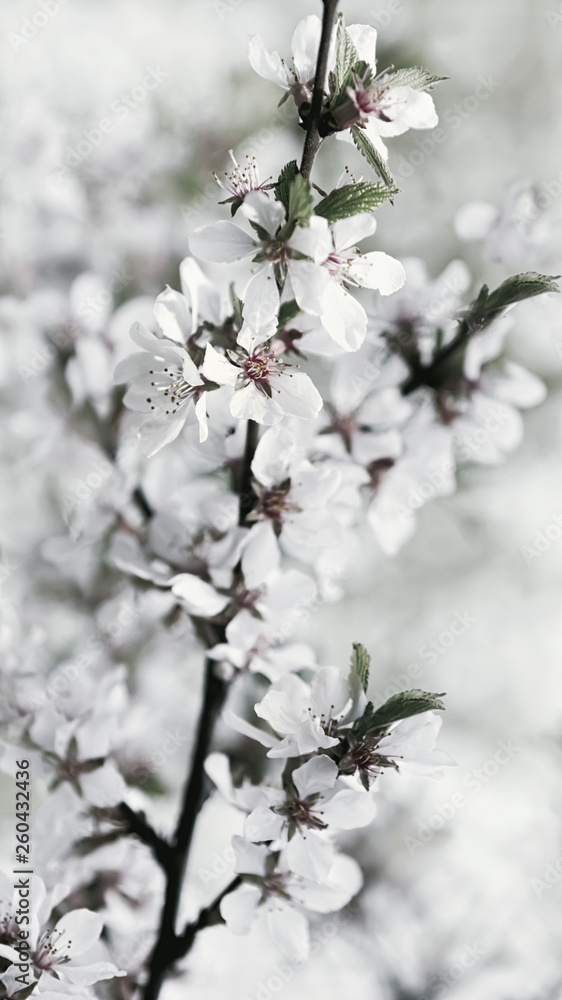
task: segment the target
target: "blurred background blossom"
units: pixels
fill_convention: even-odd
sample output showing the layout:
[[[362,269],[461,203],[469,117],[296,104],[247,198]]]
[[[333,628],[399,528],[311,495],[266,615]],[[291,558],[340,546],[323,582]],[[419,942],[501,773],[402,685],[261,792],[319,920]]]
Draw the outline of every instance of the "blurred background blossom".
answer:
[[[130,321],[150,315],[154,297],[168,281],[175,288],[191,230],[214,220],[220,192],[211,173],[228,169],[227,150],[256,157],[264,180],[301,149],[302,135],[273,85],[257,83],[246,59],[246,36],[256,32],[282,53],[304,8],[297,0],[164,0],[156,5],[125,0],[20,1],[0,6],[0,293],[2,436],[0,644],[4,653],[3,698],[10,699],[10,678],[40,664],[47,671],[87,650],[94,679],[111,662],[136,662],[136,708],[128,715],[120,762],[124,774],[146,773],[160,787],[163,818],[174,810],[167,792],[183,778],[182,734],[192,728],[200,657],[186,652],[181,620],[164,637],[152,626],[170,611],[169,595],[116,591],[114,568],[99,569],[104,512],[100,490],[118,498],[131,468],[112,469],[95,433],[109,406],[107,390],[115,363],[128,353]],[[428,503],[419,514],[417,532],[395,559],[385,557],[367,533],[357,541],[351,585],[341,603],[315,606],[299,637],[312,642],[321,663],[346,664],[351,641],[362,641],[373,653],[371,696],[377,702],[410,685],[448,692],[442,744],[460,764],[441,782],[385,781],[375,826],[348,839],[367,876],[365,888],[348,912],[318,919],[313,957],[300,973],[285,965],[261,934],[233,939],[222,926],[201,935],[189,960],[190,977],[169,981],[162,996],[219,997],[229,981],[234,1000],[359,994],[392,1000],[535,1000],[562,997],[562,714],[560,590],[562,583],[562,306],[552,295],[519,306],[506,353],[546,381],[548,400],[525,416],[525,439],[519,450],[498,466],[471,465],[462,471],[457,494]],[[379,66],[420,64],[448,80],[435,91],[439,128],[394,139],[390,163],[403,194],[380,211],[377,246],[400,258],[421,257],[435,278],[451,259],[465,260],[474,281],[495,285],[515,269],[562,272],[562,165],[560,154],[562,12],[555,1],[350,0],[342,5],[347,19],[379,27]],[[204,888],[200,874],[224,855],[236,822],[229,807],[212,799],[204,812],[190,884],[195,896]],[[350,147],[334,144],[318,158],[318,180],[347,166],[356,177],[364,172],[360,155]],[[159,877],[142,853],[129,861],[133,893]],[[142,925],[123,944],[122,967],[147,946]],[[2,846],[11,829],[9,781],[3,781]],[[107,904],[107,922],[122,927],[118,893]],[[179,753],[162,751],[162,733],[180,732]],[[450,631],[453,619],[466,623],[461,635]],[[179,690],[171,712],[165,689]]]

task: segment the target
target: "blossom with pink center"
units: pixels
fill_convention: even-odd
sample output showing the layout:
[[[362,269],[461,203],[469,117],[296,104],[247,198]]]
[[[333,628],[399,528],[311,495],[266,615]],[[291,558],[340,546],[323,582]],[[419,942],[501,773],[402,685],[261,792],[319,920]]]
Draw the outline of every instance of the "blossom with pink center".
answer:
[[[297,371],[288,371],[289,367],[273,349],[265,347],[254,348],[249,354],[241,348],[238,352],[229,351],[227,358],[209,344],[206,348],[205,358],[201,370],[205,377],[223,386],[228,386],[235,390],[230,403],[230,414],[239,419],[252,419],[262,424],[271,425],[278,423],[286,414],[306,419],[315,419],[322,408],[322,399],[308,375]]]
[[[337,221],[331,227],[325,218],[312,214],[307,227],[298,227],[288,239],[279,239],[279,234],[285,222],[285,212],[280,202],[273,201],[263,192],[254,192],[247,196],[241,210],[259,236],[251,236],[234,223],[225,221],[195,230],[190,239],[190,250],[203,261],[226,263],[252,256],[259,268],[250,281],[244,294],[243,325],[237,342],[247,350],[272,338],[276,332],[280,298],[280,287],[289,279],[293,295],[302,312],[317,317],[322,327],[343,350],[356,350],[364,340],[367,328],[365,308],[345,289],[347,285],[377,290],[383,295],[390,295],[402,287],[406,276],[400,262],[383,252],[377,251],[360,254],[355,245],[376,231],[376,221],[372,215],[362,214]]]
[[[361,888],[363,880],[360,868],[354,860],[342,854],[336,855],[327,878],[320,884],[291,871],[284,851],[279,857],[273,873],[271,869],[271,855],[265,846],[252,843],[241,836],[233,836],[232,841],[235,857],[235,869],[242,877],[242,885],[223,898],[220,907],[221,914],[231,932],[236,935],[246,935],[256,919],[264,918],[270,938],[287,958],[301,961],[307,958],[310,951],[310,936],[307,919],[303,910],[319,913],[331,913],[344,907]]]
[[[376,65],[376,54],[377,30],[370,25],[354,24],[346,29],[360,60],[367,64],[367,69],[362,78],[356,75],[352,86],[347,87],[347,100],[340,102],[333,112],[333,117],[338,128],[337,137],[352,141],[349,130],[354,124],[364,129],[369,140],[386,161],[389,154],[382,139],[399,135],[410,129],[426,129],[436,127],[438,120],[432,97],[427,92],[408,85],[393,83],[392,76],[384,72],[377,76]]]
[[[120,362],[115,371],[114,379],[117,383],[130,382],[123,402],[127,407],[147,415],[149,419],[143,426],[142,440],[144,448],[149,456],[176,438],[184,426],[192,406],[200,428],[200,441],[206,440],[208,433],[204,381],[186,350],[181,346],[164,337],[158,337],[137,322],[131,330],[131,337],[143,350]]]
[[[230,197],[226,200],[232,202],[233,213],[243,202],[246,196],[252,192],[264,190],[269,184],[260,180],[256,158],[246,154],[244,164],[240,165],[234,155],[233,150],[229,148],[228,152],[234,168],[231,173],[225,171],[222,179],[214,171],[214,177],[218,184]]]
[[[248,55],[251,66],[260,76],[278,85],[286,92],[287,96],[292,95],[298,108],[311,99],[321,32],[321,20],[315,15],[310,15],[299,22],[292,37],[292,61],[286,61],[277,51],[268,52],[260,36],[255,34],[248,38]],[[334,61],[334,40],[332,40],[328,60],[330,69]]]

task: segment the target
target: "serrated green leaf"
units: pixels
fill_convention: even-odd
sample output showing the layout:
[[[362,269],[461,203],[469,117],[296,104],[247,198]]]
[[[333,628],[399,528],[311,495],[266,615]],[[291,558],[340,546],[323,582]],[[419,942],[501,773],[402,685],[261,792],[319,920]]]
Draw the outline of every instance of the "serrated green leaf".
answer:
[[[343,15],[340,13],[338,17],[338,22],[336,44],[336,65],[335,82],[336,92],[340,92],[347,80],[349,74],[354,64],[358,59],[358,54],[348,33],[345,28]]]
[[[300,173],[297,173],[292,180],[289,191],[288,208],[288,224],[294,226],[307,226],[312,212],[312,198],[308,182],[304,179]]]
[[[314,212],[332,222],[361,213],[369,213],[386,201],[390,200],[400,192],[398,188],[378,183],[361,182],[354,184],[349,184],[333,191],[328,195],[315,207]]]
[[[431,74],[421,67],[410,67],[391,71],[384,74],[381,80],[381,86],[407,86],[419,91],[429,91],[437,84],[449,78],[445,77],[439,77]]]
[[[485,285],[479,295],[470,307],[468,319],[473,318],[477,323],[488,322],[504,310],[516,303],[548,292],[558,292],[559,289],[555,282],[559,276],[542,275],[535,272],[528,272],[512,276],[507,279],[496,289],[491,294]]]
[[[286,164],[281,171],[277,182],[274,188],[275,199],[281,202],[288,213],[289,207],[289,197],[292,182],[299,172],[296,159]]]
[[[393,179],[383,159],[367,137],[364,130],[356,126],[352,126],[351,131],[354,143],[373,169],[378,173],[388,186],[395,188]]]
[[[445,706],[441,700],[444,693],[438,694],[417,689],[412,689],[395,694],[383,705],[375,710],[370,702],[367,708],[371,706],[368,714],[367,729],[360,727],[361,736],[386,728],[394,723],[430,710],[444,710]],[[359,724],[364,720],[358,720]]]
[[[370,656],[365,647],[359,643],[353,643],[353,650],[350,662],[351,670],[358,675],[365,692],[367,691],[369,678]]]

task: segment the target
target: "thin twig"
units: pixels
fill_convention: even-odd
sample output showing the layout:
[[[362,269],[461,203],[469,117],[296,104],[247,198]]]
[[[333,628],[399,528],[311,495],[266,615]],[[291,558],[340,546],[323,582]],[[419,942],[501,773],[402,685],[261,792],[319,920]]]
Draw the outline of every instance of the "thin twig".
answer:
[[[196,921],[187,925],[182,933],[177,939],[177,959],[183,957],[189,952],[196,934],[213,922],[220,916],[220,904],[224,897],[228,895],[242,883],[241,875],[237,875],[231,881],[209,905],[200,911]]]
[[[248,516],[254,505],[256,498],[252,486],[252,476],[251,467],[258,441],[259,429],[259,424],[251,419],[247,422],[245,446],[239,488],[239,524],[244,525]]]
[[[182,805],[172,845],[173,862],[167,873],[165,896],[157,940],[149,964],[149,976],[144,994],[145,1000],[156,1000],[165,977],[169,969],[177,959],[178,939],[175,928],[186,866],[197,817],[205,797],[205,786],[204,763],[209,751],[215,722],[224,702],[227,686],[225,681],[217,675],[215,662],[207,658],[205,668],[205,685],[190,773],[184,791]]]
[[[338,0],[323,0],[324,6],[321,35],[313,91],[307,125],[307,130],[300,170],[305,180],[309,180],[313,164],[321,142],[319,127],[323,105],[329,52]]]
[[[157,861],[166,872],[172,864],[172,848],[168,841],[161,837],[148,822],[143,814],[132,809],[123,801],[118,808],[126,821],[130,833],[135,835],[151,849]]]
[[[166,888],[157,940],[150,959],[148,980],[144,992],[144,1000],[157,1000],[165,976],[176,961],[188,953],[198,932],[218,916],[220,901],[240,883],[240,876],[236,877],[211,904],[201,911],[196,921],[186,926],[181,934],[176,934],[176,923],[185,871],[197,818],[206,795],[205,787],[204,762],[209,752],[215,723],[224,702],[228,683],[217,675],[215,662],[207,658],[205,666],[205,681],[203,699],[189,775],[184,791],[181,809],[173,841],[169,846],[144,821],[140,824],[138,815],[133,813],[131,829],[152,848],[166,873]],[[322,111],[329,50],[338,0],[324,0],[324,13],[314,86],[300,173],[308,180],[320,143],[319,124]],[[243,526],[256,501],[252,487],[251,467],[258,442],[259,425],[250,419],[247,424],[245,447],[238,490],[239,498],[239,523]]]
[[[435,374],[445,361],[454,354],[457,350],[465,345],[471,335],[478,332],[478,328],[472,327],[464,320],[460,326],[459,330],[451,342],[439,351],[430,365],[417,367],[402,386],[402,395],[408,395],[423,385],[433,387],[435,380]]]

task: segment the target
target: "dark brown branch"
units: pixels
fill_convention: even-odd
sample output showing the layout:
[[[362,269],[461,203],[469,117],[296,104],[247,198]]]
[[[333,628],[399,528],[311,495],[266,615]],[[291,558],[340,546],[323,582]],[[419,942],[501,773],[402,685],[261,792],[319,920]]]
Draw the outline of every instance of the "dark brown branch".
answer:
[[[167,972],[178,957],[178,938],[175,929],[186,865],[197,818],[206,796],[205,787],[204,763],[209,751],[215,722],[224,702],[227,686],[226,682],[217,675],[215,662],[207,658],[205,668],[205,682],[203,698],[189,777],[184,790],[182,806],[171,848],[172,863],[168,870],[165,895],[158,936],[149,964],[149,976],[144,994],[145,1000],[156,1000]],[[195,931],[189,944],[182,953],[186,955],[195,935]]]
[[[200,912],[197,920],[186,926],[182,934],[177,937],[177,955],[176,960],[186,955],[189,951],[198,932],[208,926],[220,919],[220,904],[223,898],[237,888],[242,882],[241,876],[237,875],[231,881],[212,902]]]
[[[450,358],[456,351],[464,346],[470,337],[481,329],[469,325],[467,321],[463,320],[456,335],[451,342],[439,351],[430,365],[417,367],[402,386],[401,391],[403,395],[408,395],[423,385],[434,387],[436,376],[442,364]]]
[[[258,442],[259,431],[259,427],[258,423],[252,420],[248,420],[247,424],[245,446],[239,489],[239,524],[244,525],[248,515],[253,508],[256,498],[252,486],[252,476],[251,467]]]
[[[150,848],[155,858],[164,870],[168,871],[172,863],[172,846],[156,832],[146,819],[143,813],[138,813],[129,807],[126,803],[122,802],[119,809],[127,824],[129,832],[137,837]]]
[[[305,180],[309,180],[313,164],[321,142],[319,127],[323,106],[329,52],[338,0],[323,0],[324,6],[321,35],[313,91],[300,171]]]
[[[194,923],[188,925],[180,936],[176,932],[176,923],[185,871],[198,814],[206,797],[204,763],[210,749],[214,727],[226,696],[227,682],[217,675],[215,662],[207,658],[205,668],[205,686],[189,777],[186,784],[180,813],[173,842],[167,845],[149,826],[134,813],[132,817],[136,830],[130,821],[131,830],[143,839],[152,849],[166,873],[166,888],[157,940],[150,959],[148,980],[144,992],[144,1000],[157,1000],[165,976],[176,961],[188,953],[198,932],[218,917],[220,901],[240,883],[240,876],[236,877],[209,906],[203,909]],[[311,106],[300,172],[308,180],[321,141],[319,126],[322,111],[329,50],[338,0],[324,0],[324,12]],[[245,447],[238,490],[239,498],[239,523],[243,526],[256,501],[252,485],[251,467],[259,437],[259,425],[250,419],[247,425]]]

